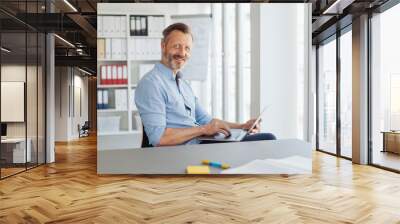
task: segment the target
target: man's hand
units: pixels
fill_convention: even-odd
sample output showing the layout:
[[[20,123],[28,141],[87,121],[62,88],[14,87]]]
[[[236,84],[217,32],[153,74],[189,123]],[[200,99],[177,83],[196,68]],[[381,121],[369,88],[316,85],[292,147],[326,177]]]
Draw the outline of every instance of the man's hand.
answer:
[[[213,119],[211,122],[206,125],[203,126],[204,131],[204,135],[210,135],[208,136],[214,135],[218,133],[221,133],[228,137],[229,135],[230,137],[230,129],[228,125],[224,122],[222,121],[217,119]]]
[[[246,122],[247,123],[242,124],[242,129],[249,130],[256,120],[255,118],[253,119],[251,119]],[[261,119],[250,132],[251,133],[259,133],[260,131],[260,123]]]

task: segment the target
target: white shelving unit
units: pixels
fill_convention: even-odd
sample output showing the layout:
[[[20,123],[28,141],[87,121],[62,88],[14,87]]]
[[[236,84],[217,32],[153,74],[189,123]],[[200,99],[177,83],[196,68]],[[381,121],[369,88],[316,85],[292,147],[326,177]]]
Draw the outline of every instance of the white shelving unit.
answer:
[[[136,109],[132,107],[132,102],[135,100],[131,90],[135,89],[140,78],[140,64],[154,64],[161,60],[161,52],[158,58],[153,57],[149,60],[143,58],[137,55],[133,55],[132,51],[136,50],[134,45],[138,40],[142,43],[151,41],[160,43],[162,36],[161,31],[158,35],[148,36],[131,36],[130,29],[130,20],[131,16],[153,16],[162,17],[164,22],[163,28],[167,22],[168,15],[153,14],[131,13],[123,13],[107,12],[107,10],[102,10],[98,15],[98,22],[102,22],[106,16],[113,16],[113,20],[119,20],[114,18],[121,16],[119,19],[124,18],[126,27],[125,28],[125,35],[105,35],[104,33],[98,34],[98,40],[103,38],[106,43],[106,39],[113,38],[126,39],[125,59],[112,59],[98,58],[98,71],[100,71],[100,67],[102,65],[127,65],[127,84],[100,84],[101,76],[100,72],[98,76],[98,90],[108,90],[111,92],[117,89],[127,89],[127,110],[117,110],[114,108],[98,109],[98,117],[116,116],[120,116],[120,131],[116,132],[103,132],[99,126],[98,135],[98,150],[105,150],[129,148],[141,148],[142,132],[142,125],[140,119]],[[115,94],[108,94],[112,97],[115,97]],[[160,44],[157,44],[156,48],[160,48]],[[97,32],[101,32],[99,28]],[[102,49],[106,50],[106,46]],[[125,124],[125,128],[121,127]]]

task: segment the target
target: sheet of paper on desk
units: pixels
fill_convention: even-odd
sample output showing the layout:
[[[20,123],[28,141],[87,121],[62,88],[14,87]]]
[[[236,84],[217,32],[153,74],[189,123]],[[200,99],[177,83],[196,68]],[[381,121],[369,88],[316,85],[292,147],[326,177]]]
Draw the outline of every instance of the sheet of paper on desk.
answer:
[[[312,162],[311,158],[308,158],[300,156],[293,156],[280,159],[276,159],[254,160],[248,163],[238,167],[225,170],[220,173],[223,174],[312,174]]]

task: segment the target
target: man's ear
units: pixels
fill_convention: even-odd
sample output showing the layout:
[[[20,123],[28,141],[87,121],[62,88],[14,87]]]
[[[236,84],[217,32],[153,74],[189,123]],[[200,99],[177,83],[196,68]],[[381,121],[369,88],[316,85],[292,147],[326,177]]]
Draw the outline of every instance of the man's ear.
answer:
[[[161,44],[161,48],[163,53],[164,52],[166,45],[166,44],[164,40],[165,39],[162,39]]]

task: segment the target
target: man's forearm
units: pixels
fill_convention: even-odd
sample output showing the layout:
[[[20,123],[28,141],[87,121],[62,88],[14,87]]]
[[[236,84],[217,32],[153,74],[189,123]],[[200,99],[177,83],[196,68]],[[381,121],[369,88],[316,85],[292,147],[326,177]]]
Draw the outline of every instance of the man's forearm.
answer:
[[[176,145],[181,144],[199,136],[204,135],[204,127],[200,126],[196,127],[188,128],[166,128],[162,136],[158,145],[156,146],[161,146]]]
[[[229,128],[234,129],[241,129],[243,128],[243,124],[241,123],[234,123],[221,120],[219,121],[221,121],[225,123],[225,124],[229,126]]]

